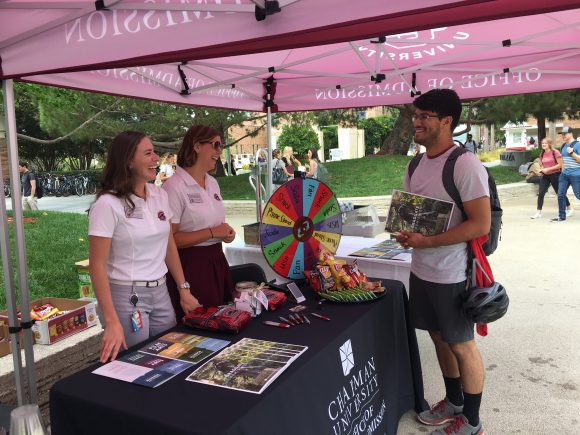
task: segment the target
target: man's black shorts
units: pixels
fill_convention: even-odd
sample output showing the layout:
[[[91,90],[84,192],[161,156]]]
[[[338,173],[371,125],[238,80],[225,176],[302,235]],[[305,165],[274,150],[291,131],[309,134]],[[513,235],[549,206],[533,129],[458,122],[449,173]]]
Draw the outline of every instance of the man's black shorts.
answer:
[[[474,338],[474,324],[465,317],[461,309],[466,286],[466,281],[453,284],[440,284],[422,280],[411,272],[410,279],[410,311],[411,323],[415,328],[430,331],[439,331],[444,341],[448,343],[459,343],[469,341]]]

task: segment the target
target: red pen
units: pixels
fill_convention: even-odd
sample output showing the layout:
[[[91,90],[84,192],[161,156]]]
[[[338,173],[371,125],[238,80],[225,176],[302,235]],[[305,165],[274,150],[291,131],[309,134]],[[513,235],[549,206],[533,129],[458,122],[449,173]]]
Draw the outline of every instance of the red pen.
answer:
[[[263,323],[270,326],[274,326],[282,328],[288,328],[291,326],[285,323],[282,323],[270,321],[264,321]]]
[[[287,319],[281,316],[279,316],[279,319],[284,322],[288,324],[289,325],[294,325],[297,324],[293,321]]]
[[[305,315],[301,314],[300,315],[308,324],[312,323],[310,321]]]
[[[309,313],[312,315],[319,318],[324,320],[328,321],[332,320],[330,318],[323,315],[322,315],[312,312],[313,313]]]

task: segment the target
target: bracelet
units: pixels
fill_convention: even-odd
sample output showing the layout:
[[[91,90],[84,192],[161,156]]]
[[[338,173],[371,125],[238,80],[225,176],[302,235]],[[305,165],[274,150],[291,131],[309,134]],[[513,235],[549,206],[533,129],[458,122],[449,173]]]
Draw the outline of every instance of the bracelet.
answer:
[[[211,238],[214,238],[214,236],[211,228],[208,228],[210,232],[211,236]]]

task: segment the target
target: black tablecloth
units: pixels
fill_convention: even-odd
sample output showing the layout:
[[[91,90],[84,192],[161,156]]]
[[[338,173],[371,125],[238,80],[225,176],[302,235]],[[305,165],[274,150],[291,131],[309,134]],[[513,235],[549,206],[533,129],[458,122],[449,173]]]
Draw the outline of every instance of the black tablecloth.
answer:
[[[311,323],[284,329],[263,325],[261,320],[275,320],[281,314],[286,316],[289,304],[281,310],[260,316],[238,335],[215,334],[204,331],[186,330],[196,334],[236,341],[248,337],[309,346],[307,350],[260,395],[191,382],[184,380],[193,370],[188,370],[155,389],[151,389],[96,375],[91,373],[98,365],[86,369],[56,383],[49,393],[52,435],[109,434],[333,434],[381,433],[396,434],[399,417],[409,409],[424,410],[423,385],[415,333],[408,323],[406,291],[400,282],[383,280],[389,292],[378,301],[358,304],[325,304],[320,312],[313,297],[306,292],[308,310],[326,315],[332,321],[324,321],[309,315]],[[349,339],[354,364],[346,374],[349,364],[342,360],[340,349],[347,350]]]

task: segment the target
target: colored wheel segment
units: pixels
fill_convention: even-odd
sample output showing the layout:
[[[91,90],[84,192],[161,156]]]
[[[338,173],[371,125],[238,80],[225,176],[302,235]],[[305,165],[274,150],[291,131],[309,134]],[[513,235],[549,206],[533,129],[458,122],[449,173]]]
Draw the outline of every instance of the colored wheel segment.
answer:
[[[294,179],[286,183],[276,190],[265,207],[260,226],[260,241],[264,257],[273,270],[280,275],[293,279],[300,279],[304,277],[303,271],[312,269],[316,263],[321,249],[325,249],[333,253],[337,251],[341,236],[342,218],[338,201],[330,188],[323,183],[315,179]]]

